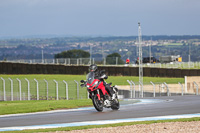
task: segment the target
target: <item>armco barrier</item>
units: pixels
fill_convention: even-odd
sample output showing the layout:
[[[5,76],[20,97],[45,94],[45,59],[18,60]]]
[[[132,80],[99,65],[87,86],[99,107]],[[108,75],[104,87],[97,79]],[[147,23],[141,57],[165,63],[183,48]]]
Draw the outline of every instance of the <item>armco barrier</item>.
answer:
[[[88,73],[88,66],[65,65],[53,64],[32,64],[20,63],[0,62],[0,74],[67,74],[80,75]],[[143,76],[152,77],[175,77],[194,76],[200,76],[200,70],[198,69],[191,69],[193,70],[187,69],[174,69],[156,68],[143,68]],[[139,71],[138,67],[117,66],[116,66],[99,66],[99,69],[104,69],[107,73],[108,75],[117,76],[121,75],[122,76],[137,76],[139,75]]]

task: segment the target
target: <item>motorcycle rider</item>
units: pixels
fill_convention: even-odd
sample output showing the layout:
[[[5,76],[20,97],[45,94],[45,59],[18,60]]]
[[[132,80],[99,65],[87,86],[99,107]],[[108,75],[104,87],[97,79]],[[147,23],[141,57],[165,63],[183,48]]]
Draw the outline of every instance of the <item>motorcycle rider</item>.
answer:
[[[93,78],[100,79],[98,80],[103,81],[103,83],[107,91],[109,92],[110,96],[112,96],[112,100],[115,99],[115,95],[116,96],[114,91],[113,90],[110,86],[110,84],[108,84],[103,80],[108,78],[109,77],[105,74],[105,70],[103,70],[99,71],[97,65],[95,64],[93,64],[89,66],[89,70],[90,72],[94,72],[95,73],[95,77]]]

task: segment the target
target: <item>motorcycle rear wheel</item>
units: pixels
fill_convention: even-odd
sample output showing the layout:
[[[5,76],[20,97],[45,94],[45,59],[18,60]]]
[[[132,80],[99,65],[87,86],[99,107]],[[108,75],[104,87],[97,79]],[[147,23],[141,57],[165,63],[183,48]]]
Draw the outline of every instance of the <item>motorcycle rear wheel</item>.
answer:
[[[93,104],[96,110],[100,112],[104,111],[103,110],[103,101],[98,99],[98,97],[99,96],[95,95],[92,100],[93,102]]]

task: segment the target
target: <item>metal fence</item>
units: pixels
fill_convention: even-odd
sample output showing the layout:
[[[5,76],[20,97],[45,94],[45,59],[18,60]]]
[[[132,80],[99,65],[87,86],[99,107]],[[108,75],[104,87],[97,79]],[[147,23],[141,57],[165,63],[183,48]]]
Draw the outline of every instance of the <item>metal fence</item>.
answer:
[[[164,68],[174,68],[189,69],[199,69],[200,67],[200,62],[173,62],[169,63],[161,63],[163,64],[159,63],[150,63],[152,64],[149,63],[143,64],[143,67],[149,67]]]
[[[74,65],[87,65],[92,64],[109,65],[120,65],[120,62],[118,57],[110,57],[106,58],[65,58],[49,59],[35,59],[27,60],[29,59],[13,60],[6,60],[7,62],[24,63],[29,63],[34,64],[38,63],[47,64],[57,64]]]
[[[88,97],[88,93],[86,89],[87,88],[81,88],[79,82],[75,80],[74,81],[56,80],[48,80],[44,79],[42,80],[22,78],[2,78],[1,76],[0,83],[0,101],[4,101],[27,100],[59,100],[64,99],[68,100],[71,99],[87,99]],[[194,80],[193,84],[193,88],[187,89],[184,85],[184,84],[179,82],[176,84],[167,84],[166,82],[160,83],[155,83],[151,82],[142,84],[138,82],[134,82],[131,80],[127,80],[127,85],[129,85],[129,89],[128,90],[124,89],[120,89],[118,94],[120,98],[137,98],[152,97],[169,96],[180,95],[178,96],[189,95],[199,95],[199,86]],[[139,85],[141,85],[141,91]]]
[[[92,64],[105,65],[121,65],[125,66],[138,67],[138,65],[133,61],[129,63],[131,64],[123,64],[121,63],[119,58],[117,57],[111,57],[109,58],[68,58],[50,59],[35,59],[27,60],[29,59],[15,60],[6,60],[7,62],[24,63],[36,64],[40,63],[45,64],[56,64],[73,65],[88,65]],[[170,63],[147,63],[143,64],[143,67],[148,67],[165,68],[170,68],[193,69],[199,69],[200,67],[200,62],[172,62]]]
[[[78,81],[69,81],[61,80],[63,81],[53,80],[45,80],[29,79],[23,78],[25,79],[13,78],[2,78],[1,76],[0,87],[0,101],[6,101],[25,100],[54,100],[67,99],[65,100],[74,99],[84,99],[88,98],[88,93],[86,89],[87,88],[81,88],[78,86],[80,86]]]
[[[166,82],[160,83],[153,83],[151,80],[150,83],[146,83],[142,84],[142,87],[140,91],[139,88],[139,84],[138,82],[134,82],[131,80],[127,80],[128,84],[130,85],[130,89],[128,90],[120,90],[122,91],[118,94],[123,96],[123,98],[135,98],[152,97],[169,96],[173,96],[177,95],[181,96],[186,95],[199,95],[199,86],[194,80],[193,85],[194,87],[187,90],[187,88],[185,88],[184,84],[183,84],[179,82],[176,84],[167,84]],[[125,93],[127,94],[124,94]]]

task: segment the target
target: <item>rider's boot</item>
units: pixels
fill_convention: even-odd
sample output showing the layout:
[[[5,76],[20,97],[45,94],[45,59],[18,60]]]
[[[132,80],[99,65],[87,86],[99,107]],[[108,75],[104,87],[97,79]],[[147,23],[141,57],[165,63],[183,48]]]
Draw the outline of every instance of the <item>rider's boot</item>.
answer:
[[[116,94],[114,93],[113,92],[112,99],[113,100],[116,98]]]

